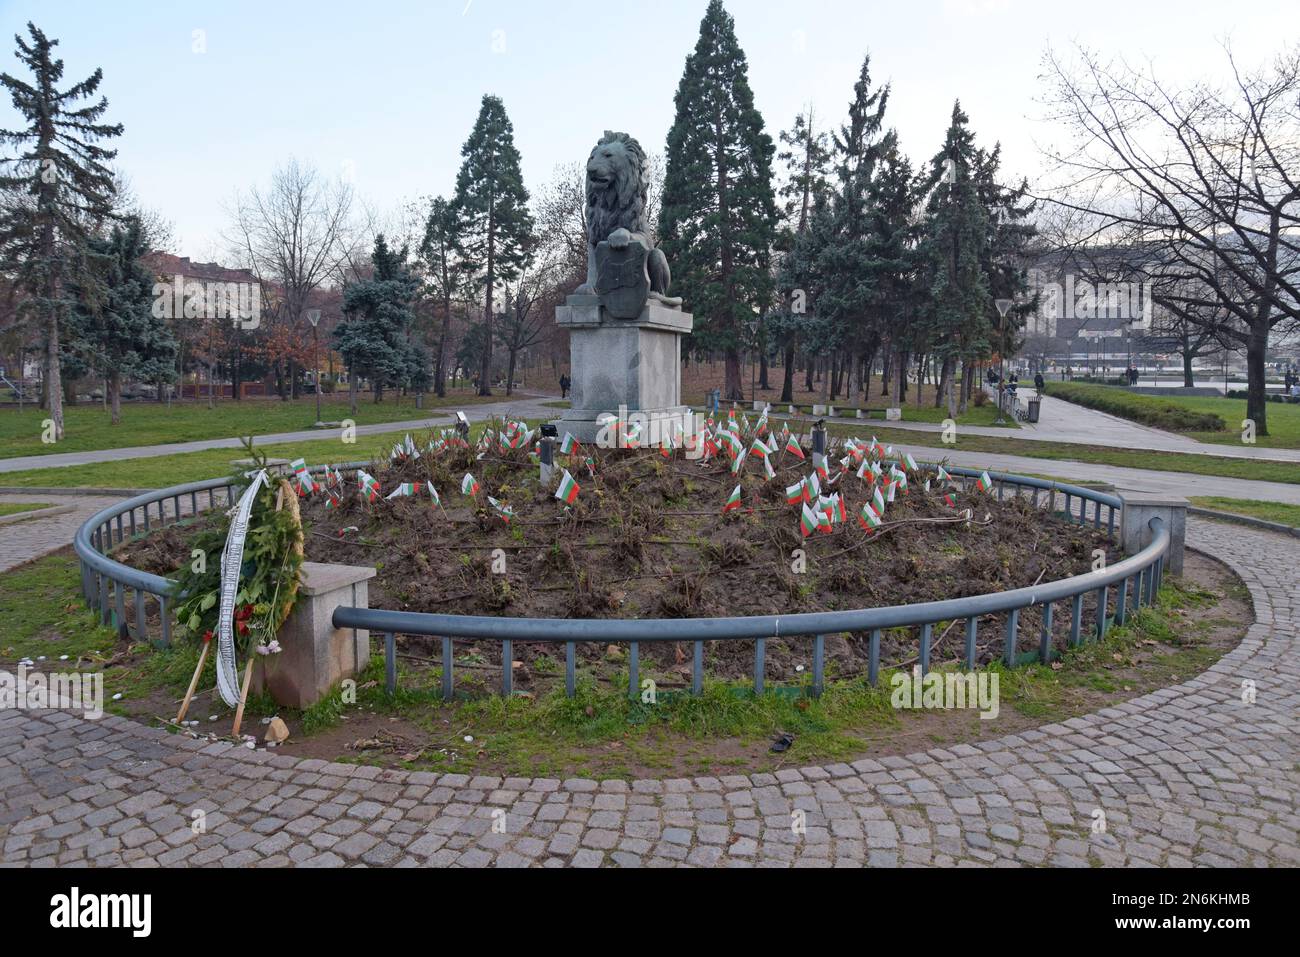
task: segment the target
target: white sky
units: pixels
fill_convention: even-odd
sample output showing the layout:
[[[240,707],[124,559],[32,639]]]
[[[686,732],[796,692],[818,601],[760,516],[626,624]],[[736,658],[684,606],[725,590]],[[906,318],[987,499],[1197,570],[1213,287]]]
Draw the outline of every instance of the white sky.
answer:
[[[557,163],[583,160],[603,128],[626,129],[649,150],[662,151],[685,58],[695,43],[706,0],[601,5],[573,0],[435,0],[431,2],[185,2],[0,0],[0,34],[9,39],[29,18],[59,41],[70,81],[102,65],[112,121],[125,123],[118,162],[144,203],[173,222],[180,252],[198,258],[221,258],[225,208],[235,190],[266,181],[275,165],[294,154],[332,175],[351,169],[359,195],[383,213],[416,196],[451,192],[464,140],[486,91],[502,96],[514,125],[529,188],[545,183]],[[960,98],[981,144],[1002,141],[1007,172],[1035,177],[1040,165],[1036,145],[1054,134],[1040,119],[1038,71],[1043,50],[1079,42],[1115,55],[1153,60],[1167,80],[1223,77],[1222,41],[1229,37],[1240,60],[1257,63],[1300,39],[1299,0],[1098,0],[1090,3],[1018,0],[921,0],[898,2],[729,0],[759,108],[773,139],[810,100],[823,120],[841,121],[864,53],[871,52],[874,78],[894,85],[888,120],[915,161],[937,151],[955,98]],[[15,71],[12,43],[5,40],[0,70]],[[0,105],[0,126],[16,121],[7,101]],[[207,52],[193,52],[195,30],[202,30]]]

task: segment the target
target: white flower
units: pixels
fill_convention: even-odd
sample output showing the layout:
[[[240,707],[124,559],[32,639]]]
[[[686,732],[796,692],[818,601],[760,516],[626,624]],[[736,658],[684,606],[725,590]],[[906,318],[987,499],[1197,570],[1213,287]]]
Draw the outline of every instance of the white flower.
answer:
[[[256,652],[260,655],[266,656],[270,653],[268,646],[264,644],[258,644],[256,647]]]
[[[283,651],[277,639],[273,639],[267,646],[270,653],[277,654]]]

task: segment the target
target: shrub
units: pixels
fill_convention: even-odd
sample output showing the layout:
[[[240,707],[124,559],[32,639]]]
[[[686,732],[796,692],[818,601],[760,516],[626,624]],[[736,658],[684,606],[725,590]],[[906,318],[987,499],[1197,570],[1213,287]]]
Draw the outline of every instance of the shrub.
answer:
[[[1133,393],[1113,387],[1075,382],[1052,382],[1047,384],[1047,391],[1051,396],[1167,431],[1224,431],[1227,427],[1226,422],[1217,414],[1194,411],[1163,397]]]

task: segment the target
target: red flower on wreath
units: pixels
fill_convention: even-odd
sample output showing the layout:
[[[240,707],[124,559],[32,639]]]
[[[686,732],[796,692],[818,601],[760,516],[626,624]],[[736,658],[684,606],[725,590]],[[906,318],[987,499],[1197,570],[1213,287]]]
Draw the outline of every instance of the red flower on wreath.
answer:
[[[206,630],[202,637],[204,643],[210,642],[213,636],[213,632],[209,629],[210,630]]]

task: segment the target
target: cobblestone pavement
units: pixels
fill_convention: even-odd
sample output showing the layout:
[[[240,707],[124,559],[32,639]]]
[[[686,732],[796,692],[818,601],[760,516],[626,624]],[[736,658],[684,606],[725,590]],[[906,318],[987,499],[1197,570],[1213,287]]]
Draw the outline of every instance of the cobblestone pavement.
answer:
[[[1300,865],[1296,720],[1300,707],[1297,625],[1300,584],[1294,541],[1270,533],[1192,520],[1189,543],[1228,562],[1245,578],[1258,615],[1242,645],[1198,678],[1098,713],[987,742],[909,755],[760,774],[657,781],[553,780],[384,771],[188,739],[112,717],[94,723],[60,712],[0,711],[0,858],[6,865],[437,866],[696,866]],[[1242,682],[1255,681],[1256,703],[1243,703]],[[791,824],[800,809],[806,814],[806,833],[796,834]],[[1105,833],[1090,833],[1099,811],[1105,814]],[[204,833],[192,825],[202,810]]]
[[[94,513],[122,499],[122,496],[76,496],[5,493],[0,496],[0,502],[43,502],[55,505],[75,505],[72,511],[42,519],[33,519],[0,525],[0,574],[39,556],[69,545],[77,529]]]

